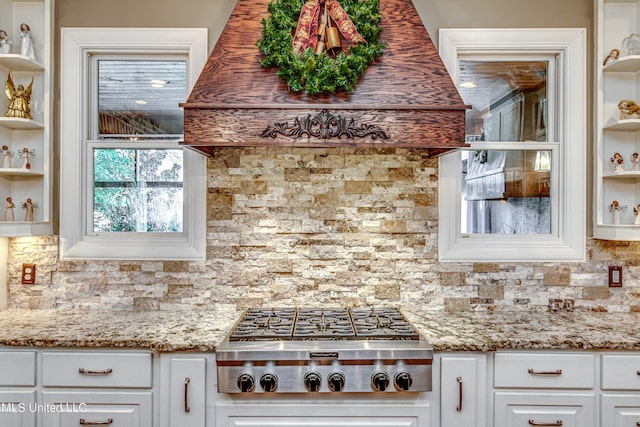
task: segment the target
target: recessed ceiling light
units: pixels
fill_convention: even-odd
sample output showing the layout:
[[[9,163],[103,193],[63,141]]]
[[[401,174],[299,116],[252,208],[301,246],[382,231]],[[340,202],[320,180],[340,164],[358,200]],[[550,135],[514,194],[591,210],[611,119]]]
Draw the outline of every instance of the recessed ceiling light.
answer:
[[[476,86],[477,85],[473,82],[465,82],[461,84],[460,83],[460,87],[465,88],[475,88]]]
[[[152,83],[151,86],[155,88],[161,88],[165,86],[162,84],[156,83]]]
[[[147,101],[141,100],[137,100],[136,102],[135,100],[136,104],[141,105],[146,105],[147,103]]]
[[[152,79],[154,80],[151,80],[152,85],[155,84],[161,85],[165,85],[168,83],[165,81],[157,79]]]

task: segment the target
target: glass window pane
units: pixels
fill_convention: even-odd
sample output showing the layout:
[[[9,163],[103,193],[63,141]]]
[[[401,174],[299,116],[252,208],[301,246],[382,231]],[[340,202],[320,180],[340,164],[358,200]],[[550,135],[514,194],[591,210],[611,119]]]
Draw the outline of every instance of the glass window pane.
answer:
[[[459,67],[459,91],[465,103],[473,107],[466,112],[466,138],[468,142],[477,141],[547,141],[547,83],[548,61],[493,61],[461,60]]]
[[[94,232],[182,232],[183,194],[182,188],[183,162],[183,153],[181,149],[154,150],[146,149],[94,149],[94,201],[93,224]]]
[[[98,60],[98,139],[138,140],[146,138],[161,139],[181,139],[183,132],[183,113],[178,104],[186,100],[186,60]]]
[[[551,234],[551,196],[550,192],[551,160],[551,151],[521,150],[464,150],[462,154],[462,204],[461,227],[462,233],[469,234]]]

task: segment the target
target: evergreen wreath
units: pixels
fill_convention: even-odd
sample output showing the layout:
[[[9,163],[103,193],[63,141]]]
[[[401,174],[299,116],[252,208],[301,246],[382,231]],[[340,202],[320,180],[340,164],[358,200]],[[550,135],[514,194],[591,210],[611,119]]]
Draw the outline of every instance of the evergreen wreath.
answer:
[[[326,53],[316,55],[311,48],[307,48],[300,56],[293,51],[292,44],[300,13],[306,0],[274,0],[268,5],[269,18],[260,20],[263,27],[262,37],[256,44],[264,55],[260,63],[264,68],[278,67],[277,76],[285,80],[289,88],[296,92],[305,91],[309,94],[344,92],[353,93],[354,87],[369,65],[382,55],[386,43],[378,41],[381,31],[378,25],[381,18],[379,11],[379,0],[339,0],[340,4],[366,42],[351,46],[348,54],[341,52],[334,57]]]

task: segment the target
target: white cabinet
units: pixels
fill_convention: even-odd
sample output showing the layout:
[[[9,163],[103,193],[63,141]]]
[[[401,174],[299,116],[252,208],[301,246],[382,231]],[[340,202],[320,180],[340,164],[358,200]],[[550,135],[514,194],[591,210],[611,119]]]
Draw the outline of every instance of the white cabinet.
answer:
[[[102,391],[98,392],[92,391],[71,392],[57,391],[44,391],[42,395],[44,407],[43,412],[43,425],[47,427],[69,427],[107,425],[111,427],[152,427],[152,392],[130,392],[116,391],[108,392]]]
[[[637,427],[640,422],[640,393],[634,395],[630,394],[626,395],[614,394],[604,394],[601,399],[602,404],[601,413],[602,418],[601,422],[601,426],[614,427]]]
[[[590,389],[594,388],[595,354],[561,353],[539,353],[527,352],[525,353],[495,353],[494,384],[495,388],[520,388],[565,389]]]
[[[618,107],[620,101],[627,99],[640,103],[640,56],[627,53],[623,48],[623,38],[640,31],[640,2],[636,0],[595,0],[596,38],[595,72],[596,76],[595,159],[594,238],[617,240],[640,240],[640,222],[635,224],[634,208],[640,206],[640,170],[633,166],[633,154],[640,154],[640,115],[622,116]],[[615,173],[611,160],[616,153],[620,154],[624,162],[621,170]],[[605,59],[614,48],[620,51],[619,59],[604,64]],[[616,201],[620,209],[612,208]]]
[[[0,426],[23,427],[32,427],[36,425],[36,412],[34,409],[36,402],[36,393],[34,390],[26,391],[6,390],[0,387]]]
[[[494,423],[496,427],[558,426],[592,427],[596,425],[594,420],[596,399],[593,389],[595,385],[595,355],[590,353],[552,352],[497,352],[494,358]]]
[[[185,355],[163,354],[161,358],[161,385],[160,398],[161,404],[160,427],[184,426],[195,427],[205,427],[207,399],[209,395],[207,388],[207,364],[208,360],[206,356],[193,354]]]
[[[35,389],[36,381],[36,353],[31,351],[21,351],[17,352],[4,351],[0,353],[0,426],[31,427],[35,425],[36,413],[33,409],[36,401],[36,393]]]
[[[593,393],[528,392],[495,392],[495,427],[522,427],[541,426],[576,427],[595,427],[594,397]]]
[[[42,357],[42,384],[46,387],[84,387],[107,388],[151,388],[151,353],[107,352],[66,352],[43,352]]]
[[[12,43],[11,53],[0,54],[0,83],[3,88],[10,72],[16,87],[21,84],[27,88],[33,77],[33,83],[30,104],[32,119],[5,117],[9,102],[3,91],[0,100],[0,147],[5,146],[12,155],[9,166],[4,161],[4,151],[0,163],[0,237],[42,235],[51,234],[52,188],[51,170],[52,142],[52,98],[53,66],[52,54],[53,38],[53,0],[0,0],[0,29],[7,32]],[[20,23],[26,23],[30,26],[36,60],[20,55]],[[25,220],[27,198],[37,206],[33,211],[33,220]],[[12,222],[5,214],[9,196],[14,204]],[[29,155],[28,164],[21,156],[25,149]]]
[[[601,425],[611,427],[635,427],[640,425],[640,353],[625,353],[623,354],[606,354],[602,356],[602,370],[601,387],[603,391],[601,395]]]
[[[440,359],[440,425],[450,427],[480,427],[486,425],[486,358],[485,354],[469,355],[463,354],[442,355]]]
[[[430,427],[430,408],[410,404],[385,401],[378,404],[371,403],[367,404],[357,403],[358,398],[350,394],[349,398],[343,397],[339,399],[316,398],[311,401],[307,398],[299,400],[283,398],[277,402],[252,402],[250,407],[230,402],[218,404],[216,408],[216,427],[346,427]]]
[[[43,422],[48,427],[62,427],[84,425],[108,425],[114,427],[151,427],[153,422],[152,401],[152,354],[148,352],[111,352],[84,350],[82,351],[45,351],[41,353],[42,361],[41,384],[43,388],[42,396],[43,402],[47,407],[60,409],[43,411]]]

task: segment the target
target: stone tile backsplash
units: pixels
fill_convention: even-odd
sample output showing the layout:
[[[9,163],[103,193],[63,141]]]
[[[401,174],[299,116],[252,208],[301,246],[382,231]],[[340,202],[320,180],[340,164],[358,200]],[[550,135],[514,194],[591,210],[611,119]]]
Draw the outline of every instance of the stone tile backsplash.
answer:
[[[400,149],[318,148],[268,148],[220,148],[208,162],[207,227],[207,256],[205,261],[59,261],[57,236],[10,239],[9,306],[17,308],[100,309],[151,310],[241,308],[252,306],[305,305],[386,305],[433,311],[503,311],[528,309],[557,310],[640,311],[640,242],[611,242],[588,239],[586,263],[437,263],[437,161],[421,150]],[[20,285],[20,269],[23,262],[37,263],[36,285]],[[624,287],[608,288],[608,265],[623,265]]]

